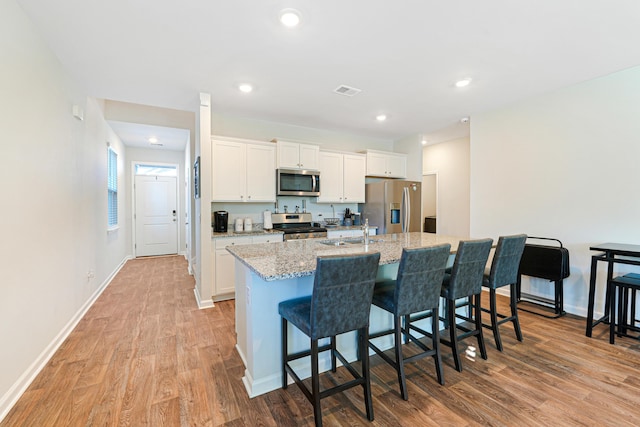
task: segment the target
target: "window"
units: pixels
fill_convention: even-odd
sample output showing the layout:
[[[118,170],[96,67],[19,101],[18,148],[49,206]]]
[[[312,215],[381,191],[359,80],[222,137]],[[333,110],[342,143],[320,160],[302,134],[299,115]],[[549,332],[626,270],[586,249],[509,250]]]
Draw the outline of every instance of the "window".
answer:
[[[140,164],[135,164],[135,174],[138,175],[163,176],[177,176],[177,171],[176,166],[162,165]]]
[[[118,224],[118,194],[117,155],[109,146],[108,151],[108,175],[107,179],[108,183],[108,224],[109,228],[115,228]]]

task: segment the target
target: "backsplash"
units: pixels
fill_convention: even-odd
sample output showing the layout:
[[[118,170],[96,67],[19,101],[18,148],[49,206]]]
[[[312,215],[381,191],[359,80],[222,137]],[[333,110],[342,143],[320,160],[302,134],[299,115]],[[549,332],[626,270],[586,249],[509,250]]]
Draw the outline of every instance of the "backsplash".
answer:
[[[358,212],[358,203],[333,203],[334,208],[328,203],[317,203],[315,197],[305,197],[284,196],[277,199],[278,211],[283,214],[286,206],[289,213],[294,213],[297,205],[302,213],[302,201],[306,199],[306,212],[311,213],[314,221],[320,222],[325,218],[332,218],[335,210],[335,217],[343,219],[346,207],[353,212]],[[251,218],[254,224],[263,223],[263,213],[266,209],[275,214],[275,203],[211,203],[211,212],[222,210],[229,212],[229,225],[233,224],[236,218]]]

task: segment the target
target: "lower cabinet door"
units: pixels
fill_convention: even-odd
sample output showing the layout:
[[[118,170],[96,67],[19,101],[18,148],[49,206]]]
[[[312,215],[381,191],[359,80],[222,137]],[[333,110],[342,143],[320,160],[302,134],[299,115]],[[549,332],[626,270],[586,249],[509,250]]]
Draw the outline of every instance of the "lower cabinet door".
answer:
[[[226,294],[235,294],[235,257],[225,249],[217,249],[215,256],[215,288],[216,299]]]

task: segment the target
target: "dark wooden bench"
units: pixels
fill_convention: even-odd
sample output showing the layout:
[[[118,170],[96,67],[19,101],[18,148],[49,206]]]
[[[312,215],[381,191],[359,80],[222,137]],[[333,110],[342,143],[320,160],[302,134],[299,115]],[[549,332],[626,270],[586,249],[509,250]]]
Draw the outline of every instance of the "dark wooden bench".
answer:
[[[526,243],[520,264],[518,279],[516,286],[517,298],[518,304],[524,303],[552,309],[554,314],[549,316],[545,312],[530,310],[519,306],[519,309],[550,318],[557,318],[566,314],[563,308],[563,280],[570,275],[569,256],[568,250],[564,248],[561,241],[553,238],[535,237],[530,236],[528,239],[551,241],[556,243],[551,245],[533,244]],[[553,300],[521,292],[521,276],[524,275],[544,279],[554,282],[555,290]]]

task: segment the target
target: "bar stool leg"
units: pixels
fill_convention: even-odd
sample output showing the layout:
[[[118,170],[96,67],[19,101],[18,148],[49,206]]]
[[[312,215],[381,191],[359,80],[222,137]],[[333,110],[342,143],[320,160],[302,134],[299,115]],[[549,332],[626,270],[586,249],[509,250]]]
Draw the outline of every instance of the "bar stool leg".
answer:
[[[404,400],[408,400],[408,395],[406,387],[406,380],[405,375],[402,348],[402,343],[401,345],[403,335],[401,329],[401,317],[397,316],[394,316],[395,329],[394,333],[395,353],[396,367],[398,379],[400,386],[400,391],[401,395]]]
[[[523,338],[520,326],[517,308],[517,298],[515,290],[515,285],[511,283],[510,288],[510,301],[511,315],[513,318],[513,322],[516,335],[518,341],[522,342]]]
[[[434,308],[432,311],[432,346],[435,351],[434,357],[436,368],[437,377],[439,384],[444,385],[444,379],[441,354],[440,349],[439,324],[439,319],[437,315],[438,309]]]
[[[288,375],[285,367],[287,362],[288,356],[287,326],[288,322],[284,317],[282,317],[281,326],[281,347],[282,355],[281,360],[282,382],[282,388],[285,389],[288,387]]]
[[[496,291],[495,288],[490,288],[490,307],[491,327],[496,344],[496,346],[499,351],[503,351],[503,347],[499,330],[497,311]]]
[[[362,364],[362,375],[364,379],[363,389],[366,411],[367,419],[372,422],[374,419],[371,390],[370,371],[370,362],[368,354],[368,344],[369,338],[368,327],[359,330],[361,331],[358,335],[360,339],[359,347],[362,355],[363,353]]]
[[[451,301],[447,300],[447,315],[445,316],[448,320],[449,328],[450,341],[456,370],[460,372],[462,371],[460,358],[458,350],[458,345],[456,329],[455,312],[455,301]]]
[[[475,326],[477,333],[477,337],[479,349],[480,349],[481,356],[485,361],[487,358],[487,354],[483,334],[483,329],[481,317],[482,310],[481,307],[481,294],[474,295],[475,307],[475,311],[474,316],[475,322]]]
[[[312,404],[313,406],[315,423],[317,427],[322,427],[322,414],[320,396],[319,378],[318,355],[318,340],[311,340],[311,365],[312,387]]]
[[[332,336],[330,338],[331,352],[330,350],[331,356],[331,370],[332,372],[336,372],[336,365],[337,367],[336,358],[336,336]]]

